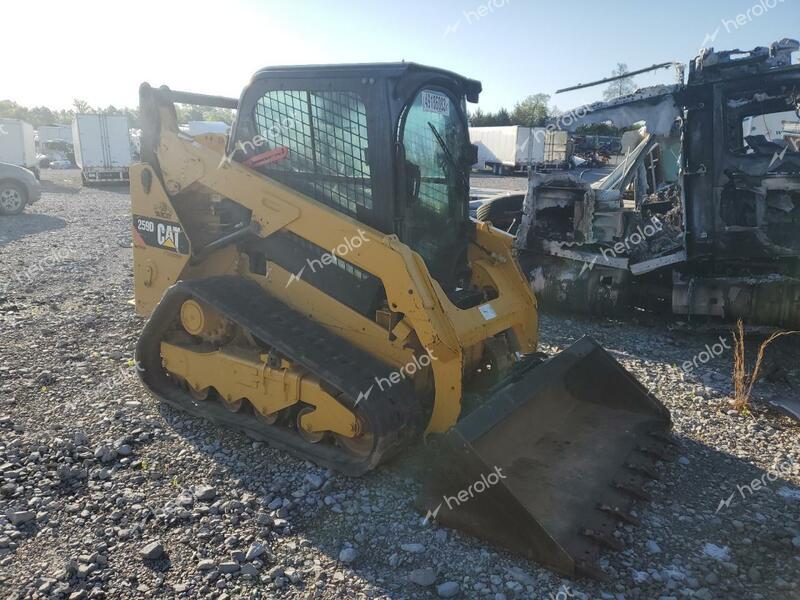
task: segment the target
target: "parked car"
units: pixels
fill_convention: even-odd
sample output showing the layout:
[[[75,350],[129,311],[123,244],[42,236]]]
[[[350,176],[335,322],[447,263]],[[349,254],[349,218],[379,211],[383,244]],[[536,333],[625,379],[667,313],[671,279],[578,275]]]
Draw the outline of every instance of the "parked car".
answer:
[[[7,163],[0,163],[0,215],[14,215],[19,214],[24,210],[25,206],[37,202],[41,196],[41,185],[32,172],[28,169]]]

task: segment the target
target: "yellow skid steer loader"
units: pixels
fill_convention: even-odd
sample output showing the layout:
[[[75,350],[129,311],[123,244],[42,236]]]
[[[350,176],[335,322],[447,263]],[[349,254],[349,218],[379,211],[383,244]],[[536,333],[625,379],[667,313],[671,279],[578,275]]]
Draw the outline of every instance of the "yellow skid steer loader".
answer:
[[[533,558],[564,574],[600,574],[595,563],[600,545],[617,546],[614,530],[619,521],[634,521],[629,511],[659,457],[669,455],[669,411],[588,337],[550,360],[539,355],[537,303],[512,251],[512,236],[468,217],[469,171],[477,156],[468,136],[465,102],[477,102],[481,84],[443,70],[405,63],[269,68],[256,73],[239,100],[141,86],[142,162],[131,169],[136,308],[149,318],[136,349],[143,382],[160,399],[190,413],[215,420],[299,457],[353,476],[364,474],[428,434],[443,434],[441,449],[417,505],[444,524],[458,527]],[[178,126],[175,102],[237,110],[231,135],[186,135]],[[468,411],[465,398],[478,396]]]

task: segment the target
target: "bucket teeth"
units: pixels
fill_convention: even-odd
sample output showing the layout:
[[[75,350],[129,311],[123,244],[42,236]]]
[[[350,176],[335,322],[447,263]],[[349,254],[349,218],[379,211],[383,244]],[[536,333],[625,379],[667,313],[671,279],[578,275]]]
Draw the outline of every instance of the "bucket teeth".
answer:
[[[665,462],[670,461],[673,459],[672,453],[664,447],[659,445],[638,445],[636,449],[640,452],[657,458]]]
[[[575,564],[575,569],[576,575],[600,581],[604,581],[608,579],[608,577],[606,573],[596,565],[585,561],[577,561]]]
[[[659,474],[654,469],[649,466],[645,464],[629,462],[625,464],[626,468],[637,473],[645,476],[652,480],[656,480],[660,479]]]
[[[617,506],[613,506],[606,504],[600,504],[597,508],[601,511],[606,513],[625,523],[635,526],[641,526],[641,521],[629,513],[624,511]]]
[[[648,434],[657,440],[669,445],[674,448],[678,448],[680,447],[679,443],[675,440],[674,436],[668,433],[661,431],[653,431]]]
[[[630,482],[624,482],[614,481],[613,487],[639,500],[646,501],[650,501],[651,497],[649,493],[640,486]]]
[[[581,535],[592,540],[600,545],[615,551],[622,552],[625,548],[623,543],[612,535],[587,528],[581,529]]]

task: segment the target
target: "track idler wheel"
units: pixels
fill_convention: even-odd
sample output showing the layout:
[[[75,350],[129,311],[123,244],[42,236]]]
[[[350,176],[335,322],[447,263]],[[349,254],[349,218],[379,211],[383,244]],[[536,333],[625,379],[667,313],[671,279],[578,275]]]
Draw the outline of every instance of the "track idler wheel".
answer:
[[[215,311],[195,300],[190,299],[183,302],[180,311],[181,324],[185,331],[210,343],[222,343],[231,336],[232,331],[231,323]]]
[[[349,437],[335,433],[334,437],[337,443],[351,454],[357,457],[363,458],[369,456],[373,449],[375,442],[374,434],[370,431],[364,430],[365,426],[363,420],[359,418],[361,431],[354,437]]]
[[[229,412],[233,413],[237,413],[241,411],[246,400],[242,398],[232,401],[222,397],[220,397],[221,401],[223,405]]]
[[[279,419],[281,415],[281,411],[269,414],[265,414],[261,412],[251,403],[253,415],[259,422],[265,425],[270,426],[275,425]]]
[[[203,389],[198,389],[187,383],[186,387],[190,395],[195,401],[202,402],[208,400],[210,395],[211,390],[210,386]]]
[[[202,402],[208,400],[212,388],[208,387],[201,389],[196,388],[189,383],[184,377],[173,373],[168,373],[178,387],[187,391],[194,401]]]
[[[299,410],[296,417],[296,428],[299,434],[307,443],[316,444],[323,440],[325,436],[325,432],[313,432],[305,429],[302,424],[302,417],[307,414],[314,412],[315,408],[307,406]]]

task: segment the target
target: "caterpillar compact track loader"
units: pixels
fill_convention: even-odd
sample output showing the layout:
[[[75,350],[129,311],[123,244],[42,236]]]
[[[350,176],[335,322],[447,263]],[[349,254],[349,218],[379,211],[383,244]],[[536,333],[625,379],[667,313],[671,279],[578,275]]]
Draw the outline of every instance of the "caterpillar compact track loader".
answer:
[[[616,522],[635,520],[629,511],[659,457],[669,454],[669,411],[588,337],[550,360],[537,355],[538,330],[536,301],[512,253],[512,236],[468,217],[469,168],[476,158],[467,133],[466,101],[477,102],[481,83],[442,70],[406,64],[267,68],[256,74],[238,101],[141,85],[142,161],[131,169],[136,307],[148,320],[136,349],[143,381],[162,401],[237,429],[300,457],[350,475],[364,474],[426,434],[445,434],[417,505],[444,524],[459,527],[539,561],[564,574],[599,574],[595,562],[600,544],[617,547]],[[231,135],[186,136],[178,127],[175,102],[237,109]]]

